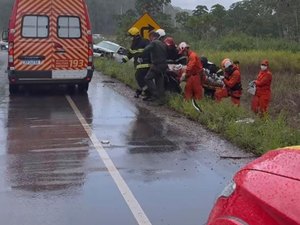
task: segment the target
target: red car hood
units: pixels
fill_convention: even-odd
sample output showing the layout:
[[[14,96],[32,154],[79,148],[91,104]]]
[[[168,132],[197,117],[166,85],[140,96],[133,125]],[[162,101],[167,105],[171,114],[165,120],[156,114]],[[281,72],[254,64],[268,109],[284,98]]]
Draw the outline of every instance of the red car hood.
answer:
[[[260,171],[277,175],[292,179],[299,180],[300,182],[300,146],[295,146],[297,147],[290,147],[282,149],[271,151],[267,153],[261,157],[256,160],[255,160],[242,169],[243,170],[253,170]]]

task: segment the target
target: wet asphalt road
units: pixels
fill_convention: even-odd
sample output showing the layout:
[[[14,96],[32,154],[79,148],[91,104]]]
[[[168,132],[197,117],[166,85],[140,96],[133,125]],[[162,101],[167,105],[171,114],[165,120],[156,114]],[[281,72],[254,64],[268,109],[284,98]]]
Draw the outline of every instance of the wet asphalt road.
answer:
[[[9,96],[7,78],[5,72],[5,52],[0,52],[0,217],[1,225],[83,225],[133,225],[138,224],[111,175],[96,150],[95,143],[91,140],[67,99],[68,91],[63,87],[41,89],[35,88],[31,91],[26,90],[15,96]],[[219,156],[208,149],[205,143],[186,139],[184,135],[166,126],[163,120],[159,119],[146,109],[136,107],[133,103],[102,84],[102,77],[96,73],[87,95],[73,94],[71,99],[79,110],[97,140],[104,141],[104,148],[151,223],[155,225],[204,225],[215,199],[235,172],[243,165],[243,161],[220,160]]]

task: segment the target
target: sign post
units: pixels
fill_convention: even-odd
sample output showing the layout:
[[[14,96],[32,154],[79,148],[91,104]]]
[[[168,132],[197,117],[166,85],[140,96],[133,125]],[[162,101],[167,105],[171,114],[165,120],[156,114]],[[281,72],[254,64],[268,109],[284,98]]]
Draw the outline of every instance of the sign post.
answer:
[[[149,39],[149,34],[152,30],[156,30],[161,28],[160,27],[156,21],[147,13],[146,13],[138,19],[132,26],[138,28],[140,30],[141,36],[147,39]]]

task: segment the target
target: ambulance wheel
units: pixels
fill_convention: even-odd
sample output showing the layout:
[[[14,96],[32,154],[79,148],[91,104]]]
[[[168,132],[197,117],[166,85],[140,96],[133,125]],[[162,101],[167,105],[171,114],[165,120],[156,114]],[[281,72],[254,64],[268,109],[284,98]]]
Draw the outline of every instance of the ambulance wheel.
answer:
[[[19,88],[18,85],[14,84],[10,84],[9,87],[9,93],[12,94],[16,94],[17,93]]]
[[[85,83],[83,84],[79,84],[78,87],[79,91],[83,93],[87,92],[89,87],[89,83]]]

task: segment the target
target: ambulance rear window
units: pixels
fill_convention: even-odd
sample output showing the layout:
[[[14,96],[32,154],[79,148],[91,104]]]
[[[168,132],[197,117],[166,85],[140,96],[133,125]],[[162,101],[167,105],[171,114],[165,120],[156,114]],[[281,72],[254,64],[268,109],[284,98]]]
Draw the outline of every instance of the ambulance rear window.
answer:
[[[74,38],[72,39],[80,38],[81,36],[81,26],[79,17],[67,16],[61,16],[59,17],[58,18],[58,37],[61,38]]]
[[[23,17],[22,26],[22,37],[29,38],[47,38],[49,34],[49,19],[47,16],[33,15],[27,15]]]

